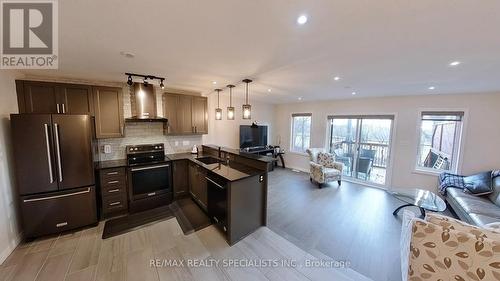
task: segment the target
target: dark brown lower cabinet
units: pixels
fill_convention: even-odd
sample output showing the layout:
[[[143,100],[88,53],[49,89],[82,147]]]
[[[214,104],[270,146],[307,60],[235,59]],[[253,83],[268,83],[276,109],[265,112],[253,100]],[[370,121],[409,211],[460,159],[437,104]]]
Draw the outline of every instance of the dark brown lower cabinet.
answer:
[[[179,160],[173,162],[173,170],[174,194],[174,198],[178,198],[189,194],[189,183],[188,160]]]
[[[194,163],[189,162],[189,191],[195,201],[206,211],[207,209],[207,183],[206,176],[207,174],[205,169]]]
[[[30,238],[69,230],[86,225],[97,223],[97,216],[95,186],[52,193],[46,193],[41,196],[39,195],[21,196],[21,207],[23,219],[23,228],[25,237]]]
[[[117,168],[99,169],[99,176],[100,198],[102,209],[102,214],[104,218],[107,218],[123,214],[128,212],[128,204],[127,179],[125,167],[119,167]]]

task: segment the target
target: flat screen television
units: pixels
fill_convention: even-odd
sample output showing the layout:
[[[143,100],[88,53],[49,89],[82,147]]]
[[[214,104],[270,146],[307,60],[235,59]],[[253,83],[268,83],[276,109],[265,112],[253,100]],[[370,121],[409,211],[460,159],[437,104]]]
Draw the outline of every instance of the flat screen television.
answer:
[[[240,125],[240,148],[256,147],[267,146],[268,130],[268,126],[256,126],[244,125]]]

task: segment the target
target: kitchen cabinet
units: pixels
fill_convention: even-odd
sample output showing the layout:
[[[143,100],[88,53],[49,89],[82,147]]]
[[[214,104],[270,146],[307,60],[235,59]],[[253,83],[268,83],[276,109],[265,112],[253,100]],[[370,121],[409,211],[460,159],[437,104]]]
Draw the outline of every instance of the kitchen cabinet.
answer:
[[[190,193],[197,203],[206,211],[207,209],[207,187],[206,172],[204,168],[194,163],[190,162],[189,165],[189,189]]]
[[[163,104],[164,116],[169,120],[166,132],[166,134],[173,135],[204,134],[208,134],[208,122],[207,101],[206,97],[195,96],[179,94],[165,93],[163,97]]]
[[[192,102],[192,121],[194,128],[195,133],[198,134],[207,134],[208,132],[208,125],[207,98],[205,97],[193,97]]]
[[[101,198],[102,210],[104,218],[108,218],[113,216],[122,214],[127,212],[128,210],[127,181],[125,167],[119,167],[117,168],[101,169],[99,172],[99,182]]]
[[[94,103],[96,138],[116,138],[124,136],[124,127],[123,108],[122,101],[123,97],[121,88],[107,87],[97,86],[93,88],[93,99]]]
[[[86,114],[93,115],[92,91],[91,86],[87,85],[70,84],[50,82],[16,80],[16,86],[20,113],[73,114]]]
[[[88,85],[62,84],[58,89],[58,100],[60,104],[60,109],[61,113],[68,114],[86,114],[93,115],[93,110],[94,108],[92,98],[92,87]]]
[[[188,161],[186,160],[179,160],[173,162],[173,174],[174,198],[178,198],[188,194],[189,190],[189,182]]]

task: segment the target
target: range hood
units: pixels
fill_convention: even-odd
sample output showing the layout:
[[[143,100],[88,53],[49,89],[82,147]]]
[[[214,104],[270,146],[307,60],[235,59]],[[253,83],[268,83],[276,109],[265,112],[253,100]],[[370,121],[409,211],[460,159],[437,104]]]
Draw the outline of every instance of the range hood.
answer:
[[[125,119],[126,122],[168,122],[168,119],[157,115],[157,105],[155,92],[153,84],[134,83],[130,93],[132,117]]]

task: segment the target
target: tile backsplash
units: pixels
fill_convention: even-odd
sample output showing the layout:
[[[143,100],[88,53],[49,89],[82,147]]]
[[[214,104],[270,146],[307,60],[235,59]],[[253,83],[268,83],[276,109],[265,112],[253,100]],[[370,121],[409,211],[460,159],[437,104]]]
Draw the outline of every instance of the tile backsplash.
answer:
[[[202,136],[167,136],[163,134],[163,124],[159,122],[143,123],[139,122],[135,123],[125,123],[125,137],[121,138],[103,139],[98,140],[99,151],[98,156],[100,161],[122,159],[126,158],[126,154],[125,149],[126,145],[152,144],[163,143],[167,154],[192,151],[191,150],[194,144],[201,148],[202,142]],[[130,88],[126,85],[123,89],[123,97],[124,115],[126,119],[131,116]],[[160,91],[156,91],[157,95],[157,107],[159,116],[163,116],[162,103],[162,99]],[[104,153],[104,145],[111,145],[111,153]]]
[[[201,148],[202,142],[202,136],[167,136],[163,134],[163,123],[126,123],[125,130],[125,138],[101,139],[98,141],[99,149],[99,157],[100,161],[122,159],[126,158],[126,153],[125,149],[126,145],[150,144],[163,143],[167,154],[192,151],[191,150],[194,144]],[[111,153],[104,153],[104,145],[111,145]]]

